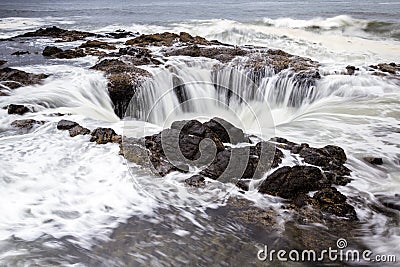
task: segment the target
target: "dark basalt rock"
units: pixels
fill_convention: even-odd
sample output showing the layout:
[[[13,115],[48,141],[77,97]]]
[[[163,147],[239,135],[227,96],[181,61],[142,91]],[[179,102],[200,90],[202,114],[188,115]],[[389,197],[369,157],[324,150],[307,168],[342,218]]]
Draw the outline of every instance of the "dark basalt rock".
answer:
[[[150,45],[155,46],[171,46],[176,43],[192,44],[207,45],[218,44],[218,42],[211,42],[201,37],[197,36],[194,37],[187,33],[181,32],[178,36],[178,34],[167,32],[159,33],[146,35],[142,35],[133,39],[129,40],[124,44],[129,45],[133,45],[146,46]]]
[[[116,32],[110,32],[105,34],[109,36],[110,36],[116,39],[131,37],[138,35],[138,33],[133,33],[129,31],[121,30],[122,29],[118,30],[114,31]]]
[[[15,52],[14,52],[10,55],[14,55],[18,56],[27,54],[31,54],[30,53],[29,51],[17,51]]]
[[[115,45],[113,45],[103,41],[94,40],[90,40],[80,45],[79,48],[96,48],[112,50],[116,49]]]
[[[69,130],[77,126],[79,126],[79,124],[75,122],[67,120],[62,120],[58,122],[57,127],[58,130]]]
[[[137,89],[142,83],[144,81],[151,76],[147,71],[138,68],[130,64],[124,62],[118,59],[106,59],[99,62],[99,63],[92,67],[92,69],[104,71],[108,80],[108,89],[110,97],[114,105],[114,110],[117,115],[121,118],[125,115],[125,112],[132,98],[135,94]]]
[[[106,56],[131,56],[129,57],[125,57],[125,60],[132,64],[136,66],[144,65],[148,65],[152,64],[157,65],[161,64],[161,62],[153,57],[148,49],[139,47],[125,47],[119,49],[118,53],[111,53]]]
[[[196,187],[205,185],[205,178],[203,176],[199,175],[195,175],[185,180],[185,183],[190,186],[194,186]]]
[[[350,66],[350,65],[346,67],[347,74],[349,75],[353,75],[356,73],[354,72],[359,70],[359,68],[354,67],[356,66]]]
[[[23,105],[10,104],[9,106],[8,104],[8,114],[15,114],[22,115],[26,113],[32,111],[29,108]]]
[[[42,53],[43,57],[44,56],[61,59],[70,59],[82,57],[86,56],[86,54],[82,49],[74,48],[76,49],[71,49],[63,50],[59,48],[55,47],[47,46]]]
[[[331,187],[320,190],[314,194],[313,198],[317,201],[321,211],[325,212],[341,217],[345,217],[351,220],[357,220],[357,215],[355,210],[353,206],[349,205],[346,201],[347,197],[342,194],[335,188]]]
[[[321,167],[329,181],[334,184],[341,185],[345,185],[351,181],[351,179],[345,176],[350,176],[351,170],[344,165],[347,160],[346,154],[343,149],[337,146],[329,145],[322,148],[315,148],[311,147],[307,144],[297,144],[289,141],[283,138],[276,137],[271,139],[272,142],[276,142],[278,147],[291,151],[291,153],[298,154],[303,158],[306,163]]]
[[[204,127],[205,126],[212,130],[220,139],[223,143],[229,143],[236,144],[244,142],[249,142],[249,139],[245,137],[245,136],[242,130],[236,127],[230,123],[222,119],[218,118],[215,117],[208,122],[204,123]]]
[[[32,85],[40,83],[42,80],[48,77],[48,75],[44,74],[34,74],[19,70],[6,67],[7,68],[4,68],[0,69],[0,81],[3,85],[8,87],[11,89],[15,89],[24,86]]]
[[[36,126],[42,125],[46,122],[42,121],[37,121],[33,119],[27,119],[23,120],[16,120],[11,123],[11,126],[18,128],[29,130]]]
[[[114,130],[110,128],[96,128],[91,134],[92,136],[90,140],[91,142],[95,142],[98,144],[106,144],[110,142],[115,143],[120,143],[122,142],[122,138],[121,136],[116,134]]]
[[[300,194],[309,193],[307,192],[319,190],[330,185],[325,176],[320,169],[315,167],[309,166],[297,166],[291,167],[285,166],[280,168],[267,177],[262,183],[259,188],[259,192],[261,193],[273,195],[288,199],[293,198]]]
[[[24,34],[16,36],[17,37],[44,37],[59,38],[63,41],[69,42],[74,41],[81,40],[88,37],[91,37],[100,36],[93,33],[80,31],[72,30],[67,30],[59,28],[55,26],[51,27],[45,28],[41,28],[37,30],[32,32],[28,32]]]
[[[218,60],[223,63],[229,62],[233,59],[238,56],[243,56],[248,55],[249,51],[239,48],[235,47],[200,47],[197,45],[193,45],[183,48],[177,49],[173,49],[165,53],[166,56],[180,56],[201,57],[205,57],[214,59]]]
[[[71,137],[74,137],[78,135],[85,135],[90,134],[90,130],[79,125],[77,125],[75,126],[70,129],[69,128],[69,133]]]
[[[382,158],[374,157],[364,157],[363,159],[367,162],[374,165],[381,165],[383,164],[383,160]]]
[[[47,57],[51,57],[55,55],[63,52],[64,51],[60,48],[53,46],[46,46],[42,53],[42,55]]]
[[[5,60],[0,60],[0,66],[1,66],[7,63],[7,61]]]

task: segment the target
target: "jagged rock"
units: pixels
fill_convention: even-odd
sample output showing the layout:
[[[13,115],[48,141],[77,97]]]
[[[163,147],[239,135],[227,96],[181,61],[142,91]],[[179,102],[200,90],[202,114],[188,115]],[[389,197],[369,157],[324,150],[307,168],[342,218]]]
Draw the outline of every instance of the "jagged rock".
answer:
[[[144,140],[140,140],[132,138],[124,138],[124,139],[120,146],[120,153],[124,158],[130,162],[132,162],[141,166],[150,167],[149,162],[149,151],[145,148],[144,144]]]
[[[218,42],[211,42],[201,37],[197,36],[194,37],[187,33],[181,31],[180,35],[173,33],[167,32],[163,32],[165,33],[160,33],[145,35],[144,34],[133,39],[129,40],[124,44],[129,45],[133,45],[146,46],[150,45],[157,46],[171,46],[175,43],[179,43],[180,42],[186,44],[198,44],[205,45],[218,44]]]
[[[27,130],[31,129],[35,126],[42,125],[46,122],[42,121],[37,121],[33,119],[27,119],[23,120],[16,120],[11,123],[11,126],[18,128],[27,129]]]
[[[197,45],[193,45],[183,48],[177,49],[173,49],[165,53],[167,57],[168,56],[177,56],[181,55],[182,56],[201,57],[205,57],[214,59],[218,60],[223,63],[229,62],[233,59],[238,56],[243,56],[248,55],[249,51],[236,47],[200,47]]]
[[[77,125],[75,126],[70,129],[69,128],[69,133],[71,137],[74,137],[78,135],[85,135],[90,134],[90,130],[79,125]]]
[[[1,66],[7,63],[7,61],[5,60],[0,60],[0,66]]]
[[[79,126],[79,124],[75,122],[67,120],[66,120],[62,119],[64,120],[59,121],[57,125],[57,129],[60,130],[69,130],[77,126]]]
[[[330,188],[325,188],[321,190],[314,194],[313,198],[318,202],[321,211],[333,214],[340,217],[345,217],[351,220],[357,220],[357,215],[354,207],[347,203],[346,202],[347,197],[342,194],[335,188],[329,187]]]
[[[22,115],[26,113],[32,111],[29,108],[23,105],[10,104],[9,106],[8,104],[8,114],[15,114]]]
[[[60,48],[53,46],[46,46],[42,53],[43,56],[50,57],[63,52],[64,51]]]
[[[79,48],[98,48],[112,50],[116,49],[115,45],[110,44],[106,42],[95,40],[90,40],[80,45]]]
[[[92,67],[92,69],[104,71],[108,79],[108,89],[110,97],[114,105],[114,110],[117,115],[121,118],[125,115],[125,112],[132,98],[135,94],[137,89],[142,83],[146,79],[151,76],[150,73],[142,69],[137,68],[132,65],[117,59],[106,59],[99,62],[99,63]]]
[[[354,72],[359,70],[359,68],[354,67],[356,66],[350,66],[350,65],[346,67],[347,73],[349,75],[353,75],[356,73]]]
[[[364,157],[364,160],[369,163],[375,165],[381,165],[383,164],[383,160],[382,158],[374,157]]]
[[[45,50],[49,47],[46,47],[42,54],[45,56],[48,55],[53,58],[66,59],[70,59],[82,57],[86,56],[86,53],[81,49],[70,49],[64,50],[57,48],[58,49],[53,48]],[[55,52],[58,50],[60,52]]]
[[[245,136],[242,130],[236,127],[230,123],[220,118],[215,117],[208,122],[204,123],[204,127],[205,126],[212,130],[220,139],[223,143],[229,143],[236,144],[244,142],[249,142],[249,139],[245,137]]]
[[[126,55],[131,57],[125,58],[126,61],[136,66],[153,64],[157,65],[161,64],[161,62],[153,57],[148,49],[144,48],[136,47],[124,47],[119,49],[118,53],[112,53],[107,56],[122,56]]]
[[[295,166],[291,167],[285,166],[280,168],[268,176],[261,184],[259,188],[259,192],[272,195],[278,196],[289,199],[301,194],[307,193],[311,191],[316,191],[328,186],[329,183],[325,176],[319,168],[311,166]]]
[[[352,180],[346,176],[350,176],[351,170],[344,165],[347,160],[346,155],[343,149],[337,146],[329,145],[322,148],[315,148],[311,147],[307,144],[297,144],[289,141],[283,138],[276,137],[271,139],[271,141],[276,142],[278,147],[291,151],[291,153],[299,154],[304,160],[304,162],[317,166],[320,166],[324,171],[327,178],[334,184],[340,185],[344,185],[350,182]]]
[[[121,136],[116,134],[114,130],[110,128],[97,128],[91,133],[92,137],[90,140],[91,142],[95,142],[98,144],[106,144],[110,142],[115,143],[120,143],[122,142],[122,138]]]
[[[72,30],[67,30],[59,28],[55,26],[42,29],[44,28],[41,28],[37,30],[32,32],[28,32],[24,34],[16,36],[17,37],[44,37],[59,38],[63,41],[69,42],[79,40],[81,40],[87,37],[91,37],[100,36],[93,33],[80,31]]]
[[[0,69],[0,82],[5,86],[9,87],[10,89],[14,89],[18,88],[22,86],[26,86],[35,84],[39,83],[44,79],[48,77],[48,75],[44,74],[34,74],[19,70],[6,67],[7,68],[4,68]]]
[[[18,56],[26,54],[30,54],[30,52],[28,51],[17,51],[15,52],[14,52],[10,55],[14,55]]]
[[[195,175],[185,180],[185,183],[190,186],[194,186],[196,187],[205,185],[205,178],[203,176],[199,175]]]
[[[121,30],[122,29],[118,30],[114,31],[116,32],[110,32],[105,34],[107,35],[117,39],[123,38],[132,37],[136,35],[138,35],[138,33],[136,33],[136,34],[129,31]]]

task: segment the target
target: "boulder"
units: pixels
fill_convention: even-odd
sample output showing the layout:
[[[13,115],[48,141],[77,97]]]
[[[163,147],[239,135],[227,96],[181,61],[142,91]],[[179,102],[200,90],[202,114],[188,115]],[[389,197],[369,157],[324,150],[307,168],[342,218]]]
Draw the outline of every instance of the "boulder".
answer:
[[[199,175],[195,175],[185,180],[185,182],[187,185],[197,187],[206,185],[205,184],[205,178],[203,176]]]
[[[79,126],[79,124],[75,122],[67,120],[66,120],[62,119],[64,120],[59,121],[57,125],[57,129],[60,130],[69,130],[77,126]]]
[[[244,142],[249,142],[249,140],[244,134],[242,130],[236,127],[230,123],[220,118],[216,117],[205,123],[204,122],[204,126],[205,126],[215,133],[223,143],[229,143],[236,144]]]
[[[47,57],[51,57],[55,55],[63,52],[64,51],[60,48],[53,46],[46,46],[42,53],[42,55]]]
[[[316,191],[329,186],[329,182],[323,173],[319,168],[311,166],[295,166],[291,167],[285,166],[278,169],[267,177],[261,184],[259,188],[259,192],[261,193],[278,196],[288,199],[292,199],[301,194],[307,193],[311,191]]]
[[[11,104],[9,105],[8,106],[8,114],[15,114],[22,115],[26,113],[32,111],[27,107],[23,105]]]
[[[122,138],[121,136],[116,134],[114,130],[110,128],[96,128],[91,134],[92,136],[90,140],[91,142],[95,142],[98,144],[106,144],[110,142],[115,143],[120,143],[122,142]]]
[[[341,217],[345,217],[351,220],[357,220],[357,215],[354,207],[347,203],[346,202],[347,197],[342,194],[335,188],[329,187],[330,188],[325,188],[321,190],[314,194],[313,198],[317,201],[321,211],[325,212]]]
[[[15,89],[24,86],[32,85],[40,83],[42,80],[48,77],[48,75],[44,74],[38,74],[28,73],[24,71],[19,70],[6,67],[7,68],[4,68],[0,69],[0,82],[2,82],[2,85],[6,86],[11,89]]]
[[[85,135],[90,134],[90,130],[79,125],[77,125],[75,126],[70,129],[69,128],[69,133],[71,137],[74,137],[78,135]]]
[[[363,159],[367,162],[374,165],[382,165],[383,163],[383,159],[378,157],[364,157]]]

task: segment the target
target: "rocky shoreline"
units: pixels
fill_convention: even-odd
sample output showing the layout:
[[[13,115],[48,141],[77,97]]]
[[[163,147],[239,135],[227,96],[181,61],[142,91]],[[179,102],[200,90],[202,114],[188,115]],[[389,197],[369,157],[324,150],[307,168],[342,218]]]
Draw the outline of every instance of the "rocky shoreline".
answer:
[[[343,149],[335,144],[317,148],[305,143],[298,144],[279,137],[263,140],[258,137],[249,135],[225,120],[217,117],[203,123],[196,120],[174,122],[171,127],[156,134],[138,139],[129,138],[118,134],[111,128],[88,129],[72,121],[62,120],[57,123],[57,130],[68,131],[69,136],[90,135],[90,141],[99,144],[114,143],[120,145],[120,153],[125,159],[153,172],[155,177],[163,177],[173,172],[188,173],[195,167],[198,171],[193,173],[184,182],[184,186],[201,188],[212,182],[230,183],[235,184],[244,196],[250,189],[268,197],[276,197],[282,204],[281,210],[291,214],[284,224],[284,242],[279,246],[290,245],[296,247],[319,250],[334,245],[338,238],[352,239],[354,246],[364,247],[356,238],[359,233],[359,222],[355,207],[359,203],[354,199],[348,199],[339,189],[351,182],[351,170],[346,166],[347,156]],[[267,74],[263,71],[267,68],[275,74],[290,75],[297,85],[310,88],[324,75],[331,75],[321,71],[319,63],[307,58],[289,54],[283,51],[259,47],[236,47],[185,33],[162,33],[143,35],[121,30],[113,33],[99,34],[51,27],[20,35],[2,42],[22,41],[31,38],[45,37],[54,39],[54,45],[45,47],[41,55],[47,60],[62,59],[66,60],[88,56],[98,57],[98,62],[89,69],[103,72],[108,81],[107,87],[116,115],[123,118],[130,101],[146,80],[152,79],[152,74],[140,66],[164,66],[167,57],[180,56],[195,58],[202,57],[216,60],[214,70],[229,67],[249,70],[255,83]],[[256,228],[263,232],[263,236],[272,235],[278,229],[276,212],[256,206],[248,199],[233,196],[227,203],[224,211],[242,223]],[[35,74],[8,67],[7,61],[1,59],[0,78],[0,97],[6,97],[16,88],[44,83],[49,74]],[[380,63],[372,66],[349,66],[334,73],[340,75],[357,75],[363,72],[400,82],[400,63]],[[11,122],[13,127],[28,131],[47,122],[30,119],[22,119]],[[16,103],[3,107],[11,114],[23,115],[34,111],[29,107]],[[383,198],[381,203],[391,212],[400,210],[395,200]],[[68,49],[59,48],[56,43],[82,41],[78,46]],[[364,160],[376,165],[384,163],[381,158],[369,157]],[[132,38],[123,42],[108,41],[108,39]],[[158,53],[153,53],[150,47],[158,47]],[[30,56],[27,52],[15,56]],[[325,227],[310,227],[321,224]],[[259,242],[266,241],[261,237]]]

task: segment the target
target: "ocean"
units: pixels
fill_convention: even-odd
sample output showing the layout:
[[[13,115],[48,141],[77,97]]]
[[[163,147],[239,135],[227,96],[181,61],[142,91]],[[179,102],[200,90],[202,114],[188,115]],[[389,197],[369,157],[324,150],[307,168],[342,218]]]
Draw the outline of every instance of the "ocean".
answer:
[[[249,133],[266,137],[280,136],[292,141],[318,147],[333,144],[343,148],[348,158],[346,166],[352,170],[350,185],[338,187],[354,206],[359,220],[353,237],[360,246],[381,254],[394,255],[400,260],[400,233],[398,209],[385,210],[380,202],[383,197],[398,201],[400,192],[400,80],[371,75],[366,67],[380,63],[400,63],[400,1],[390,1],[172,1],[159,0],[141,1],[77,1],[16,0],[0,2],[0,39],[5,39],[43,27],[55,26],[103,34],[121,29],[135,33],[187,32],[234,46],[278,49],[319,62],[319,70],[322,76],[310,92],[298,91],[290,77],[279,77],[271,72],[256,86],[262,93],[261,99],[252,99],[243,71],[234,78],[231,72],[218,73],[219,84],[232,86],[236,93],[248,101],[248,106],[229,104],[227,110],[214,102],[219,97],[209,85],[213,83],[213,60],[197,59],[191,61],[179,56],[166,59],[168,67],[140,66],[155,77],[138,96],[141,104],[151,116],[139,116],[133,122],[120,119],[114,112],[104,74],[88,69],[98,61],[98,57],[90,56],[70,60],[42,58],[41,52],[47,45],[55,44],[47,38],[37,38],[26,42],[0,41],[0,59],[8,60],[7,66],[28,72],[52,74],[43,84],[18,88],[7,96],[0,96],[0,108],[14,103],[28,105],[36,111],[23,116],[47,123],[29,132],[17,132],[10,124],[22,116],[8,114],[6,109],[0,110],[0,265],[5,266],[229,266],[266,266],[256,258],[261,241],[276,242],[276,237],[287,232],[283,223],[288,215],[281,199],[262,196],[255,190],[246,192],[246,199],[278,213],[277,228],[270,237],[261,229],[243,224],[225,211],[226,195],[241,196],[241,192],[229,186],[219,185],[207,192],[195,194],[178,184],[187,177],[182,173],[168,175],[164,181],[156,180],[147,172],[129,164],[119,154],[119,146],[114,144],[98,145],[89,142],[86,136],[70,137],[55,128],[60,118],[50,114],[63,113],[63,118],[75,121],[88,128],[110,127],[122,135],[132,131],[137,138],[145,133],[156,133],[176,120],[197,118],[204,121],[215,116],[223,117]],[[176,75],[186,84],[194,84],[188,94],[194,100],[188,110],[175,108],[180,99],[168,95],[171,83]],[[362,159],[368,155],[383,158],[384,165],[373,166]],[[356,75],[341,75],[349,65],[360,68]],[[68,48],[80,45],[80,40],[69,43],[56,43],[59,47]],[[14,56],[10,53],[27,49],[31,55]],[[319,224],[310,226],[320,230],[325,226]],[[315,266],[303,262],[295,266]],[[161,53],[158,48],[152,48],[155,54]]]

